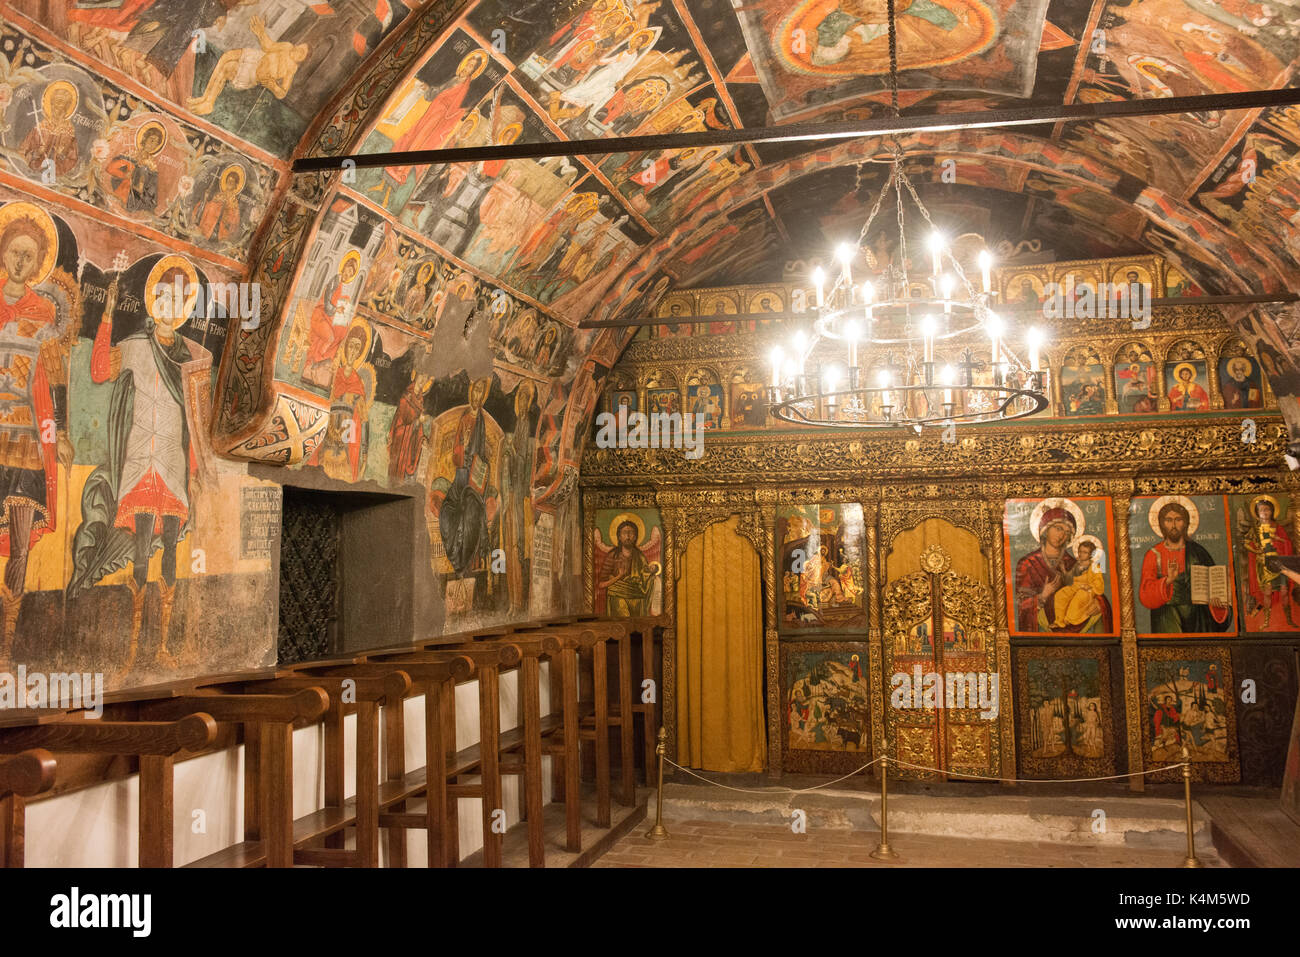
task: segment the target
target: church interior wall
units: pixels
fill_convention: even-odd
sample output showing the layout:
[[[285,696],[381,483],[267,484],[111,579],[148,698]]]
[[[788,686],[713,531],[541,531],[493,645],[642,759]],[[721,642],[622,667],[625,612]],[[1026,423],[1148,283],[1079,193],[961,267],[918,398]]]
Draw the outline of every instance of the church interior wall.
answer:
[[[582,470],[588,609],[616,614],[661,614],[670,631],[677,614],[674,569],[686,541],[709,523],[739,513],[765,545],[765,626],[769,772],[847,773],[889,745],[900,761],[991,777],[1064,778],[1156,769],[1179,760],[1157,714],[1163,691],[1192,707],[1195,780],[1277,786],[1295,704],[1300,602],[1262,563],[1259,535],[1272,510],[1291,554],[1296,481],[1276,463],[1287,441],[1256,352],[1243,344],[1212,309],[1156,307],[1148,330],[1105,317],[1051,330],[1043,354],[1053,385],[1050,408],[1024,422],[943,430],[829,433],[787,425],[751,408],[750,396],[764,393],[768,312],[785,314],[793,289],[773,285],[692,289],[667,296],[656,315],[711,320],[645,329],[612,370],[599,408],[611,414],[696,409],[705,417],[704,454],[589,441]],[[935,661],[933,637],[950,615],[941,659],[958,672],[999,673],[1001,706],[995,721],[948,727],[949,749],[890,700],[891,677]],[[1168,504],[1189,514],[1189,539],[1220,572],[1226,608],[1192,604],[1178,620],[1146,594]],[[1035,604],[1046,527],[1068,528],[1065,563],[1089,559],[1094,587]],[[653,583],[639,593],[611,585],[617,526],[630,521]],[[1168,267],[1153,261],[1065,263],[1019,270],[1044,277],[1139,268],[1160,278]],[[665,719],[673,746],[672,641],[665,640]],[[956,611],[933,605],[928,580],[933,574]],[[1140,378],[1145,405],[1125,396],[1130,376]],[[1191,367],[1194,387],[1179,386],[1178,367]],[[701,384],[729,383],[701,402]]]

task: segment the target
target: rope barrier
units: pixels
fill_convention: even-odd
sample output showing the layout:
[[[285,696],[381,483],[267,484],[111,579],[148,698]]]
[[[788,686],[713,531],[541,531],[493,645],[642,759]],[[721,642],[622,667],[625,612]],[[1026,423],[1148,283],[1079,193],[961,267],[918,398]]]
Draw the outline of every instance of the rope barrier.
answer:
[[[807,793],[831,786],[856,775],[885,759],[877,758],[851,772],[833,780],[809,788],[795,789],[775,785],[762,789],[750,789],[734,787],[709,780],[691,769],[683,767],[670,760],[665,758],[665,763],[671,765],[679,770],[713,786],[742,793],[767,794],[784,793]]]
[[[894,758],[878,757],[849,773],[822,784],[807,788],[796,789],[774,785],[761,789],[739,788],[708,779],[692,769],[681,766],[665,757],[665,763],[712,786],[735,792],[761,794],[788,793],[796,794],[807,793],[826,788],[852,777],[880,762],[887,760],[895,766],[968,779],[1002,783],[1029,784],[1058,784],[1118,780],[1157,773],[1186,766],[1183,762],[1154,768],[1114,775],[1080,778],[1058,779],[1027,779],[992,777],[929,767],[913,764]]]
[[[1203,866],[1195,854],[1193,819],[1190,787],[1191,763],[1187,748],[1183,749],[1183,761],[1159,767],[1106,776],[1062,779],[1028,779],[993,777],[928,767],[882,755],[844,775],[811,787],[798,789],[775,785],[760,789],[736,787],[711,780],[692,769],[684,767],[666,758],[666,730],[661,726],[658,732],[656,752],[659,763],[659,775],[655,826],[645,835],[652,840],[665,840],[669,835],[662,821],[663,783],[663,768],[665,763],[711,786],[738,793],[772,795],[784,793],[803,794],[825,789],[857,775],[879,763],[883,764],[880,782],[880,842],[871,856],[881,860],[896,860],[899,856],[889,847],[887,818],[888,798],[888,769],[891,765],[958,778],[1008,784],[1042,783],[1054,784],[1081,783],[1120,780],[1182,768],[1186,814],[1187,853],[1182,866],[1192,868]]]
[[[905,762],[895,758],[888,758],[890,762],[897,766],[958,777],[985,781],[1007,783],[1044,783],[1048,784],[1067,783],[1080,783],[1123,779],[1155,773],[1185,766],[1183,762],[1155,768],[1107,776],[1064,779],[1025,779],[992,777],[926,767]]]

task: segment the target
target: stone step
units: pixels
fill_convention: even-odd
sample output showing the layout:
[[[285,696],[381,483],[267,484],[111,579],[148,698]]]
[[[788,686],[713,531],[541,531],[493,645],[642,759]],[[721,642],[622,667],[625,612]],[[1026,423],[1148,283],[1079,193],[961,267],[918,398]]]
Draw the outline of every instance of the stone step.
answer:
[[[910,834],[1024,842],[1143,847],[1177,852],[1186,848],[1184,802],[1175,799],[1143,796],[944,796],[890,793],[889,802],[890,836]],[[825,789],[796,795],[784,790],[742,793],[698,786],[670,783],[665,786],[664,821],[715,820],[739,823],[791,825],[795,809],[805,812],[807,827],[879,831],[880,796],[875,791]],[[1193,804],[1197,856],[1218,861],[1211,837],[1211,818],[1194,799]]]

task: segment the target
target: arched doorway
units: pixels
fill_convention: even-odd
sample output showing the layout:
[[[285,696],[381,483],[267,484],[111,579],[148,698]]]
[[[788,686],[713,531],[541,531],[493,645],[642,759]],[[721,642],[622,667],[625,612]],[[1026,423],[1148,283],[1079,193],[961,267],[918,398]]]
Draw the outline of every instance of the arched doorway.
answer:
[[[764,642],[760,557],[752,543],[739,532],[737,516],[712,524],[688,541],[677,563],[676,598],[677,682],[676,686],[677,760],[682,766],[722,772],[756,772],[766,768],[766,723],[763,688]]]

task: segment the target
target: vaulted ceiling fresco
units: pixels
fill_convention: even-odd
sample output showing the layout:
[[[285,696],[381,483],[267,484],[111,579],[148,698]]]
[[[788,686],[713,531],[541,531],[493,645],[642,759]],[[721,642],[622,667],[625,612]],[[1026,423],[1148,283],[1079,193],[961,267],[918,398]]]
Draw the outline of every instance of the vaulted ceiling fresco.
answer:
[[[789,263],[814,261],[857,229],[886,172],[882,142],[752,145],[292,176],[292,157],[713,130],[888,114],[888,30],[884,0],[756,0],[737,9],[723,0],[491,0],[469,3],[384,0],[123,0],[117,3],[10,0],[3,29],[4,175],[179,244],[217,271],[242,272],[261,284],[265,322],[238,330],[223,358],[214,412],[218,449],[234,456],[289,465],[311,455],[329,416],[331,361],[351,327],[336,316],[365,317],[364,353],[384,381],[376,395],[400,396],[408,385],[463,370],[471,378],[495,370],[508,380],[570,397],[564,435],[580,437],[587,375],[603,376],[631,332],[579,330],[581,320],[636,316],[672,287],[773,276]],[[1078,257],[1150,250],[1166,254],[1211,293],[1287,289],[1296,279],[1300,109],[1244,110],[1019,129],[925,134],[899,138],[924,200],[954,232],[976,232],[1005,256]],[[1166,0],[898,0],[900,104],[916,114],[1264,89],[1287,85],[1300,43],[1300,4]],[[576,464],[577,448],[554,448],[557,460]],[[61,124],[50,138],[40,115]]]

